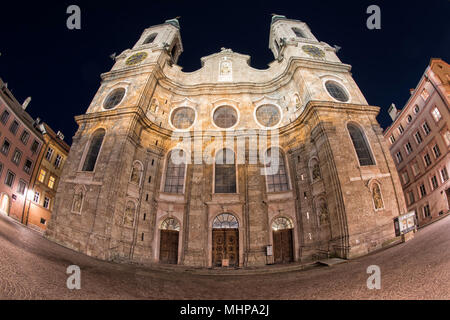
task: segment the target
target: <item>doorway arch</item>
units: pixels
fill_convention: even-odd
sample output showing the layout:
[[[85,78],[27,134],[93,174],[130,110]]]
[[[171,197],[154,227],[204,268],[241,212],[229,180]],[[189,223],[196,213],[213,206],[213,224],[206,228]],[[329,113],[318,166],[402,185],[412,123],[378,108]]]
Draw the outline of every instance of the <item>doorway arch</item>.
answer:
[[[239,266],[239,224],[237,219],[232,213],[222,213],[215,217],[212,226],[212,262],[213,266],[220,267],[230,266],[235,267]]]
[[[293,225],[292,221],[288,218],[284,217],[278,217],[273,220],[272,224],[273,244],[274,263],[287,263],[292,262],[294,257],[293,242]]]
[[[10,202],[9,196],[5,193],[2,193],[0,196],[0,213],[4,214],[8,216],[9,216]]]
[[[159,259],[160,263],[169,264],[178,264],[178,244],[179,240],[180,224],[175,218],[169,217],[164,220],[161,224],[160,229],[160,255]]]

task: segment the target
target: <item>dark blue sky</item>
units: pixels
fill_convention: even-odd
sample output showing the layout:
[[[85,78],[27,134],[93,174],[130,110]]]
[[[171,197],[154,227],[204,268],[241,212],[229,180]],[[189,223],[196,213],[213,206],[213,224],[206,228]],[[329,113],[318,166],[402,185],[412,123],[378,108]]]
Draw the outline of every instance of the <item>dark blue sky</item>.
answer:
[[[218,51],[223,47],[231,48],[236,52],[250,55],[252,67],[264,68],[274,59],[268,47],[268,42],[271,13],[275,13],[306,22],[318,40],[343,47],[338,54],[343,62],[352,65],[352,74],[369,103],[382,108],[378,119],[383,128],[391,123],[386,111],[392,101],[401,109],[409,97],[409,89],[415,87],[432,57],[439,57],[450,62],[450,0],[409,1],[253,1],[214,1],[204,2],[167,0],[127,1],[41,1],[32,2],[13,1],[1,5],[0,75],[21,103],[28,96],[32,96],[32,102],[27,110],[34,117],[39,117],[48,123],[56,131],[61,129],[69,143],[77,128],[73,116],[84,113],[99,86],[101,73],[109,71],[113,63],[109,55],[132,47],[144,29],[179,15],[184,51],[178,63],[186,72],[200,68],[200,58]],[[79,5],[82,13],[82,30],[67,30],[66,25],[66,8],[73,3]],[[381,7],[381,30],[369,30],[366,26],[366,9],[372,3]]]

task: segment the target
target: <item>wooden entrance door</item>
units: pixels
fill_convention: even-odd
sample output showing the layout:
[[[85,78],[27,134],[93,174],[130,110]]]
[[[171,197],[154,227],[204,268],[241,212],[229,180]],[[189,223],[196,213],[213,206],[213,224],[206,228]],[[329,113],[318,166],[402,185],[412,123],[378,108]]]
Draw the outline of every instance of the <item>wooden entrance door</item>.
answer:
[[[160,262],[170,264],[177,264],[178,260],[178,244],[179,232],[172,230],[161,230],[160,245]]]
[[[288,263],[293,261],[293,252],[292,233],[292,229],[286,229],[282,230],[274,231],[273,232],[274,263]]]
[[[229,266],[239,266],[239,234],[238,229],[223,228],[225,229],[213,229],[213,235],[212,239],[213,245],[212,250],[213,262],[213,266],[222,266],[222,259],[229,259]]]

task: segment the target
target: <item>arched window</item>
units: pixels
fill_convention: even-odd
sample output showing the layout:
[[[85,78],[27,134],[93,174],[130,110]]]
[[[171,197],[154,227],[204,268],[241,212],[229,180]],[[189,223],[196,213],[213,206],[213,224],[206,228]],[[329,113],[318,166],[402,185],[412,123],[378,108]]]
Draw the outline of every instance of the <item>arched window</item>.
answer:
[[[180,231],[180,225],[176,219],[172,218],[167,218],[162,222],[161,227],[160,229],[163,230]]]
[[[272,230],[276,231],[280,230],[293,229],[293,225],[290,219],[283,217],[279,217],[275,219],[272,224]]]
[[[144,44],[148,44],[152,43],[155,39],[157,35],[157,33],[152,33],[154,34],[149,35],[143,43]]]
[[[358,157],[359,162],[361,166],[374,165],[374,161],[368,145],[365,138],[364,134],[361,129],[356,126],[352,124],[348,124],[347,127],[356,152]]]
[[[164,188],[164,192],[171,193],[175,193],[182,194],[184,187],[185,172],[186,166],[186,156],[183,150],[177,149],[170,152],[167,159],[167,166],[165,180]]]
[[[225,229],[223,228],[230,229],[237,229],[239,226],[238,222],[235,216],[229,213],[224,213],[219,215],[214,219],[213,224],[213,229]]]
[[[306,38],[303,32],[298,28],[294,28],[296,27],[292,28],[292,31],[295,33],[296,37],[305,38]]]
[[[236,193],[236,181],[235,160],[235,156],[233,151],[229,149],[222,149],[217,152],[215,160],[215,193]]]
[[[98,157],[99,153],[105,134],[105,130],[103,129],[98,129],[93,135],[91,139],[90,145],[86,156],[85,159],[82,171],[93,171]]]
[[[279,148],[271,148],[266,151],[266,170],[267,192],[276,192],[285,191],[289,189],[288,177],[285,163],[283,154]]]

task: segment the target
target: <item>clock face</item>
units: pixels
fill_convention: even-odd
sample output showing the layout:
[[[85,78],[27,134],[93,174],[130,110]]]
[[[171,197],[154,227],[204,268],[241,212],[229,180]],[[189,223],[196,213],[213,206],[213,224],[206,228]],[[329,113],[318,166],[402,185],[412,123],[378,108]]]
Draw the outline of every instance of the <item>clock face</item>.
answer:
[[[138,52],[140,53],[136,53],[131,56],[126,60],[126,64],[129,65],[133,65],[137,64],[141,62],[147,57],[147,53],[145,52]]]
[[[314,46],[308,45],[304,45],[302,48],[302,50],[311,56],[317,58],[322,58],[325,56],[325,52],[318,48]]]

